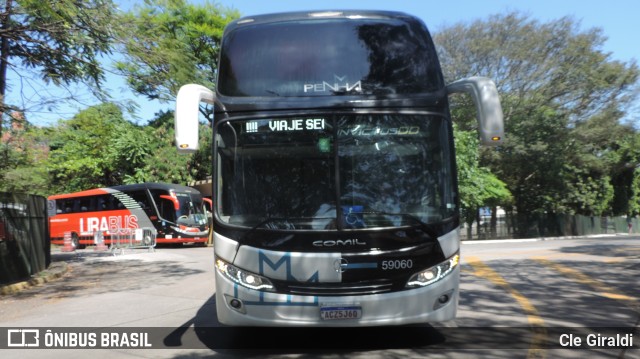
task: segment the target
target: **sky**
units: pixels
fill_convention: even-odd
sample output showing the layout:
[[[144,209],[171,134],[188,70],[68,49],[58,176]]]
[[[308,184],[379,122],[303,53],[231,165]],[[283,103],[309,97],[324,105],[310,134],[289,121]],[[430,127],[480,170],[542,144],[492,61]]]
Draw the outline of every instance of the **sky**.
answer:
[[[501,0],[442,0],[438,1],[426,0],[382,0],[324,0],[320,1],[290,0],[272,0],[268,1],[250,0],[216,0],[217,4],[237,10],[244,16],[287,11],[355,9],[388,10],[405,12],[421,18],[432,32],[450,25],[484,19],[491,15],[513,11],[519,11],[543,22],[554,20],[569,15],[580,22],[582,31],[595,27],[601,28],[608,39],[601,50],[611,53],[611,59],[627,62],[640,60],[640,1],[630,0],[595,1],[591,0],[539,0],[535,1]],[[107,86],[112,90],[114,101],[133,101],[138,104],[139,108],[136,114],[127,116],[132,121],[139,124],[145,124],[152,119],[157,111],[172,108],[173,104],[152,102],[143,97],[134,95],[127,88],[124,78],[109,74]],[[50,111],[44,108],[30,115],[28,120],[37,125],[52,125],[59,119],[71,118],[78,111],[98,102],[87,97],[83,103],[70,106],[59,106],[56,110]],[[187,0],[196,3],[200,3],[206,0]],[[123,1],[128,6],[132,1]],[[56,89],[50,89],[54,94]]]

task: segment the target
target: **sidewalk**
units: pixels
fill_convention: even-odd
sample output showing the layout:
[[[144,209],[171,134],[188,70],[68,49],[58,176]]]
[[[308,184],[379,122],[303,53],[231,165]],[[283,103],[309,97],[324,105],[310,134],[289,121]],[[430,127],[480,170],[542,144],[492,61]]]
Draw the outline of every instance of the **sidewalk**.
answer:
[[[68,270],[68,264],[62,260],[58,262],[52,262],[49,268],[33,276],[28,280],[16,283],[0,286],[0,296],[13,294],[28,288],[50,282],[63,276]]]

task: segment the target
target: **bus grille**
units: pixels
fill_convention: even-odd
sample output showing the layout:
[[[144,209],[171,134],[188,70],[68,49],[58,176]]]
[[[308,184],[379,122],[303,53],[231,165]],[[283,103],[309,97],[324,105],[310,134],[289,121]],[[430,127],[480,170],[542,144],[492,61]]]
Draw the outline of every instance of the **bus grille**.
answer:
[[[321,284],[317,283],[281,283],[277,286],[277,292],[295,295],[331,296],[365,295],[386,293],[394,291],[394,284],[390,281],[378,281],[380,282],[356,283],[325,283]]]

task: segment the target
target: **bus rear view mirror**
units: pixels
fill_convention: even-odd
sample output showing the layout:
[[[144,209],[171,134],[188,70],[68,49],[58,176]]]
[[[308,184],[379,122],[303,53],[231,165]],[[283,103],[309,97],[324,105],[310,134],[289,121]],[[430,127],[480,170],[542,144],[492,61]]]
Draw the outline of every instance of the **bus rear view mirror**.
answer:
[[[484,77],[469,77],[471,78],[462,79],[447,85],[446,89],[448,94],[461,93],[466,93],[471,96],[476,106],[479,131],[481,143],[485,145],[497,145],[502,144],[504,137],[504,129],[503,114],[498,93],[495,85],[493,81]]]
[[[215,94],[210,90],[203,86],[195,84],[188,84],[181,87],[177,95],[175,115],[175,136],[177,151],[183,153],[192,153],[199,149],[198,139],[199,141],[199,111],[201,102],[205,102],[213,104],[215,100]]]

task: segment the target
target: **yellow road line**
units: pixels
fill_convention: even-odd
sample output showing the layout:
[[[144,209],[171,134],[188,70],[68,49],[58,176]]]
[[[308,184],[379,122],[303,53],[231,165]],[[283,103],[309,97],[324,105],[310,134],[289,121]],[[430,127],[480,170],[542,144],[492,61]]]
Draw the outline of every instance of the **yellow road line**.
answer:
[[[547,331],[544,325],[544,321],[534,306],[527,298],[514,288],[500,275],[483,262],[478,257],[470,256],[466,256],[466,261],[474,270],[473,274],[486,279],[503,289],[513,297],[523,309],[527,316],[527,320],[532,328],[533,336],[531,346],[528,351],[527,358],[545,358],[546,354],[543,348],[546,342],[547,336]]]
[[[613,288],[577,270],[541,257],[534,257],[533,260],[567,276],[580,283],[591,287],[600,295],[604,297],[625,302],[632,308],[636,309],[638,302],[638,298],[619,293]]]

